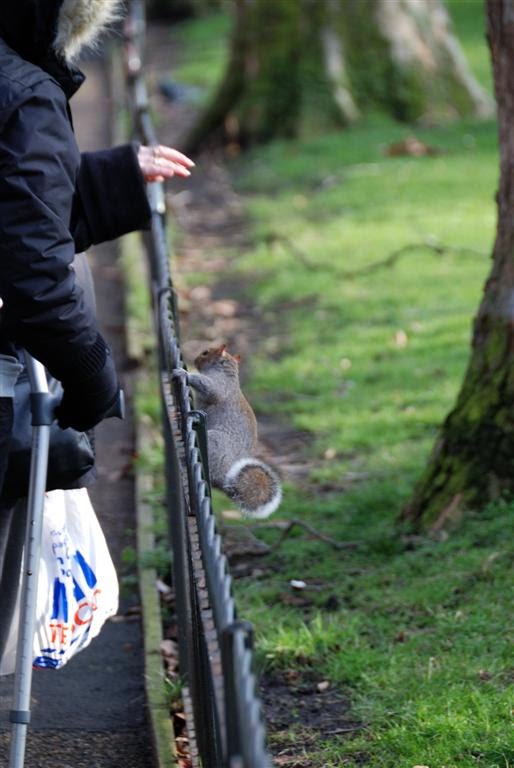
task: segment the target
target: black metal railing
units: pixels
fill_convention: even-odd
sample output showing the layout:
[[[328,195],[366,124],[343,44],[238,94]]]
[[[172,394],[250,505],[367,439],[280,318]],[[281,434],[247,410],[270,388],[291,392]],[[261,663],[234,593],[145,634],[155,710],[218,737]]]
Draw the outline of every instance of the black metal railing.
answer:
[[[157,336],[163,430],[165,441],[165,469],[179,635],[180,668],[185,684],[183,691],[193,766],[205,768],[270,768],[271,762],[265,747],[265,732],[253,669],[253,631],[251,625],[237,619],[231,580],[212,509],[207,460],[207,439],[203,414],[194,410],[180,350],[177,305],[170,269],[170,251],[166,228],[166,210],[163,184],[155,183],[148,186],[153,219],[147,243],[155,330]],[[149,145],[156,145],[157,139],[150,115],[144,75],[143,58],[145,35],[144,3],[140,0],[132,0],[124,31],[125,66],[134,137]]]

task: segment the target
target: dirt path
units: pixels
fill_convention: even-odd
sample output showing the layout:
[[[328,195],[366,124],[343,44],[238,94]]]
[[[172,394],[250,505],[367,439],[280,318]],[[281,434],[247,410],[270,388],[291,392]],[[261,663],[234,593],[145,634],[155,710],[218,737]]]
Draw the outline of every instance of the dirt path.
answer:
[[[89,647],[59,671],[39,671],[34,674],[33,695],[33,719],[29,731],[26,768],[151,768],[155,765],[146,714],[143,678],[142,639],[140,622],[137,613],[138,595],[123,593],[118,620],[108,623]],[[109,420],[97,430],[99,478],[91,493],[94,506],[107,538],[119,574],[123,573],[122,552],[126,546],[134,546],[135,523],[132,480],[129,472],[133,445],[133,425],[130,415],[125,421]],[[113,349],[126,391],[130,395],[130,377],[123,373],[125,355],[123,309],[120,273],[116,265],[116,245],[109,244],[92,250],[91,255],[95,280],[100,324]],[[76,132],[81,150],[100,149],[110,145],[110,105],[102,60],[94,59],[86,62],[87,81],[72,102]],[[0,708],[3,716],[0,725],[0,765],[8,765],[8,728],[5,715],[10,707],[12,678],[3,678],[0,683]]]

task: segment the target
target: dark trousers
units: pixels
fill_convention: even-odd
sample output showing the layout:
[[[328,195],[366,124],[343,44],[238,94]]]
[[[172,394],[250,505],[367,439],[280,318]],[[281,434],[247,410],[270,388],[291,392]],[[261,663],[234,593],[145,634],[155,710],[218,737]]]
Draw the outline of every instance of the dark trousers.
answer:
[[[0,397],[0,496],[8,458],[8,449],[11,437],[13,418],[13,403],[12,398],[6,397]]]
[[[4,502],[0,502],[0,594],[1,598],[0,617],[0,659],[2,658],[11,625],[19,590],[23,548],[25,539],[27,506],[25,499],[8,505]]]
[[[0,653],[0,659],[2,658],[16,603],[20,578],[21,561],[25,531],[25,504],[20,505],[20,514],[15,514],[15,502],[8,504],[0,500]],[[8,459],[8,450],[11,437],[13,418],[13,402],[11,397],[0,397],[0,494],[2,487]]]

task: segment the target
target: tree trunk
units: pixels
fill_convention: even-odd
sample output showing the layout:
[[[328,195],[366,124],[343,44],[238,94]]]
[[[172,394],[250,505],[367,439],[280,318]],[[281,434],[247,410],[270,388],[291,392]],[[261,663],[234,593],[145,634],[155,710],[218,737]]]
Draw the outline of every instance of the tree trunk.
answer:
[[[358,119],[365,111],[379,109],[405,121],[446,119],[464,115],[487,116],[493,113],[492,100],[483,92],[470,73],[459,45],[452,33],[449,18],[440,0],[254,0],[235,0],[236,20],[232,37],[230,62],[220,89],[183,146],[190,152],[207,139],[247,145],[278,138],[342,127]]]
[[[500,155],[500,177],[497,197],[498,211],[497,233],[492,258],[492,270],[485,284],[483,298],[475,320],[470,362],[454,409],[447,417],[427,468],[402,516],[419,527],[430,525],[440,528],[446,521],[467,507],[478,508],[506,491],[514,491],[514,166],[514,0],[487,0],[488,38],[491,51],[498,111]]]
[[[238,0],[234,3],[235,15],[230,55],[226,74],[213,100],[201,116],[182,146],[187,154],[193,152],[207,139],[227,144],[240,143],[244,136],[254,137],[256,141],[263,141],[274,136],[290,136],[294,134],[299,102],[297,91],[297,64],[299,44],[299,4],[295,2],[278,2],[269,6],[268,0]]]

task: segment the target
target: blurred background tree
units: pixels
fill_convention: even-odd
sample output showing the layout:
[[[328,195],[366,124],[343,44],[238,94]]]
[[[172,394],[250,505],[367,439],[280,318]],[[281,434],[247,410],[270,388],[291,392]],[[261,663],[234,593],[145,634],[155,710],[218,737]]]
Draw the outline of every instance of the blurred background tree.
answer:
[[[451,25],[446,9],[440,0],[297,0],[278,2],[271,0],[235,0],[231,6],[235,15],[228,67],[224,78],[212,101],[200,117],[184,144],[186,151],[196,150],[206,140],[247,146],[281,137],[290,138],[301,134],[343,127],[357,120],[365,113],[380,110],[401,121],[435,121],[463,116],[491,116],[493,109],[492,101],[472,76]],[[187,0],[197,13],[209,0]]]

